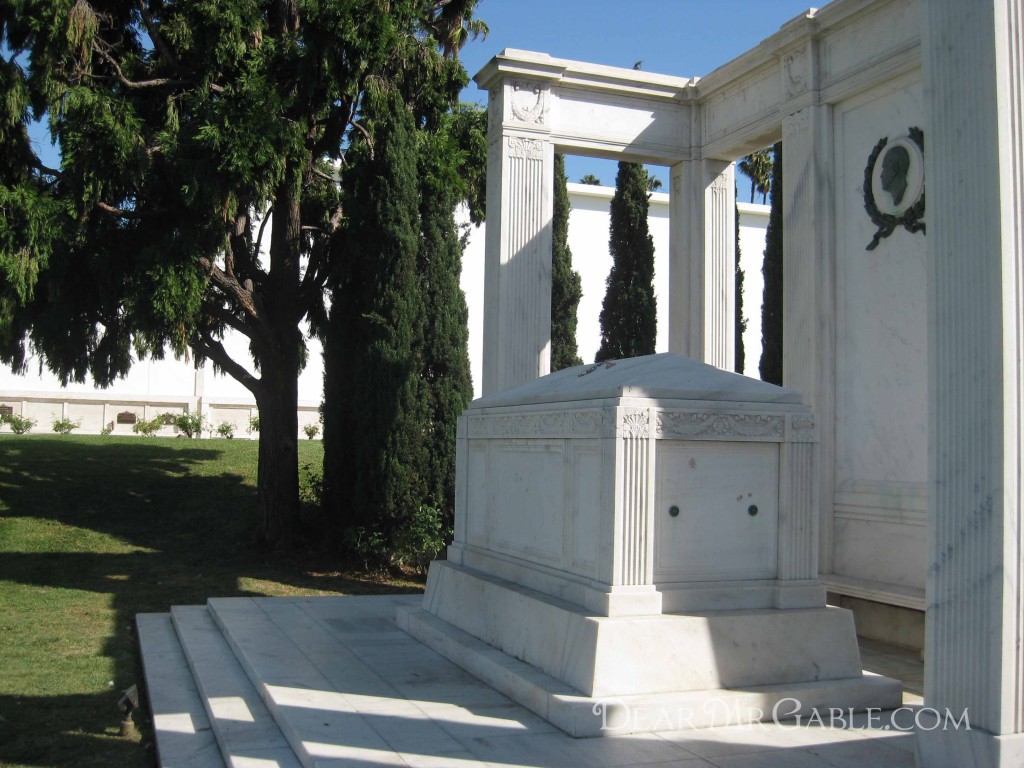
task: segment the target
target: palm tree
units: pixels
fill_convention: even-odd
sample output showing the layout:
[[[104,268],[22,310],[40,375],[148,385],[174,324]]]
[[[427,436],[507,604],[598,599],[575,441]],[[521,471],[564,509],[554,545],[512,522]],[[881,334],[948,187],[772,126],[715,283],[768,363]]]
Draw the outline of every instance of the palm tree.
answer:
[[[738,164],[739,170],[748,176],[753,182],[751,189],[751,204],[754,200],[755,191],[762,193],[762,202],[767,203],[767,197],[771,190],[771,182],[773,161],[771,147],[758,150],[743,158]]]
[[[487,25],[481,20],[474,17],[475,9],[478,0],[429,0],[424,4],[422,25],[437,41],[443,49],[446,58],[456,57],[469,38],[486,37],[489,32]]]

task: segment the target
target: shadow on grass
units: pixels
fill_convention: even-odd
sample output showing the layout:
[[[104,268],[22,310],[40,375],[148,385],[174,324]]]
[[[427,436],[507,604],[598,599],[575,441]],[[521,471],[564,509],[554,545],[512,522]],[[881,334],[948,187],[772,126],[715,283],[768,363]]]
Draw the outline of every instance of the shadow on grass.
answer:
[[[115,736],[120,719],[116,704],[122,690],[142,679],[130,630],[137,612],[166,612],[172,604],[202,604],[209,596],[416,591],[365,576],[339,571],[332,553],[315,548],[287,553],[263,553],[250,546],[256,515],[255,471],[258,445],[250,441],[195,441],[101,437],[0,436],[0,581],[9,585],[0,596],[0,648],[8,656],[0,676],[0,765],[54,766],[151,765],[154,751]],[[95,659],[97,646],[112,663],[112,681],[94,679],[110,670]],[[72,652],[77,637],[92,650]]]

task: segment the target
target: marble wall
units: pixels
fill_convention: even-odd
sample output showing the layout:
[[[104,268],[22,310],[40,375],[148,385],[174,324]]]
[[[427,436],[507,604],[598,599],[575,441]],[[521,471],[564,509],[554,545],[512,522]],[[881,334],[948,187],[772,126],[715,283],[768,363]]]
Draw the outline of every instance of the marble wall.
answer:
[[[832,572],[838,576],[877,582],[875,589],[910,588],[923,595],[927,565],[926,493],[928,448],[926,239],[923,233],[911,233],[900,227],[871,250],[866,249],[877,229],[865,210],[864,192],[865,166],[879,139],[906,136],[909,128],[922,126],[923,108],[919,73],[912,73],[836,104],[832,110],[835,164],[835,444]]]

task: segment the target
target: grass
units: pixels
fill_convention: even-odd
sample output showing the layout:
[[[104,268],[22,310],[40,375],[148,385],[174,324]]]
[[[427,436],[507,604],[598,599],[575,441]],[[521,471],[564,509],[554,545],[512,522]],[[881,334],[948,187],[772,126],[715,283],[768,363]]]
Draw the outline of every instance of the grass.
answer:
[[[187,441],[158,438],[0,434],[0,767],[13,768],[115,766],[138,767],[154,765],[154,754],[145,722],[140,737],[119,737],[120,714],[115,704],[124,689],[142,680],[131,626],[136,612],[166,612],[172,604],[200,604],[210,596],[351,594],[419,590],[422,583],[383,578],[342,570],[329,552],[313,549],[283,554],[259,553],[248,544],[256,521],[256,441],[240,440]],[[300,464],[320,465],[322,444],[300,440]]]

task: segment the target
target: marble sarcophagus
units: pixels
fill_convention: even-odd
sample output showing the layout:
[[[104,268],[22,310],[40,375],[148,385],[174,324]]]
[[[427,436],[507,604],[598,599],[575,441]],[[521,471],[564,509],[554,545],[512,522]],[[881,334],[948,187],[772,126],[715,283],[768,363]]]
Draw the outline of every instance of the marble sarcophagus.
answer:
[[[814,419],[799,394],[669,353],[568,369],[473,402],[459,423],[455,536],[446,560],[432,563],[423,610],[403,613],[399,622],[413,634],[576,736],[606,731],[612,698],[620,719],[656,703],[706,714],[689,721],[694,726],[713,724],[709,702],[742,701],[756,716],[801,687],[808,706],[899,706],[897,681],[862,676],[852,617],[847,611],[825,607],[825,593],[817,578],[816,512],[812,503]],[[635,722],[625,730],[651,729]]]

